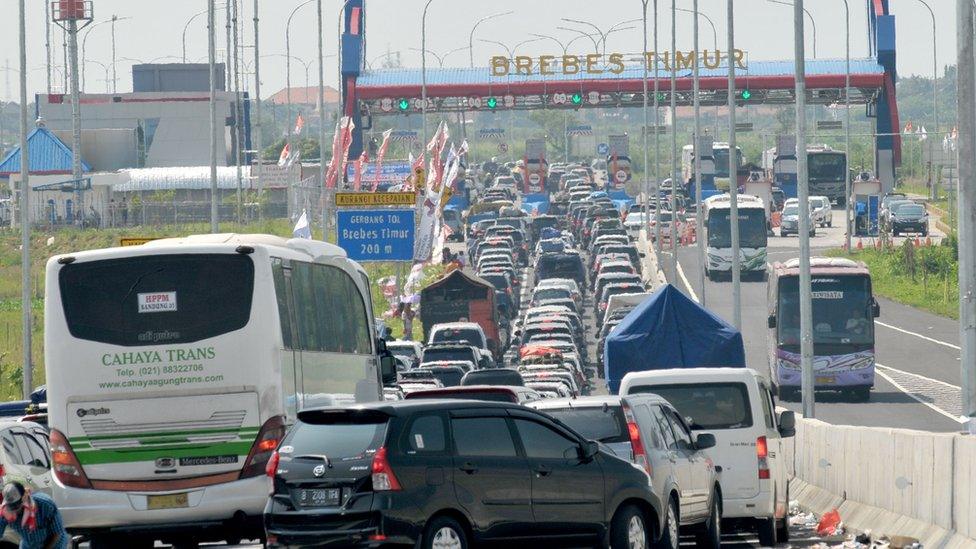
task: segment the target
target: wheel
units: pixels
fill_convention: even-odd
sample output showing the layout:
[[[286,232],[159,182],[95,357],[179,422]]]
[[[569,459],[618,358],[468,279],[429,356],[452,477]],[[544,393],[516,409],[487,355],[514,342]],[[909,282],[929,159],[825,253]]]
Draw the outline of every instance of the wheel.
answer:
[[[713,499],[711,511],[707,521],[696,534],[696,541],[697,547],[702,547],[708,549],[717,549],[721,547],[721,514],[720,493],[716,490],[713,494]]]
[[[756,519],[759,542],[760,546],[765,547],[774,547],[776,544],[776,519],[773,517]]]
[[[420,546],[424,549],[467,549],[468,545],[465,531],[457,521],[450,517],[446,516],[439,516],[430,521],[426,526]]]
[[[870,387],[860,387],[855,389],[851,390],[851,394],[852,398],[855,402],[865,403],[870,401],[871,391]]]
[[[780,386],[779,389],[779,394],[780,400],[787,402],[794,402],[799,400],[799,388],[794,388],[784,387]]]
[[[832,227],[832,220],[827,222],[827,227]]]
[[[785,543],[789,541],[790,537],[789,526],[788,519],[784,518],[777,521],[776,533],[777,539],[779,543]]]
[[[665,522],[662,535],[660,539],[654,546],[658,549],[678,549],[680,540],[677,502],[671,497],[669,500]]]
[[[648,545],[647,527],[642,513],[637,507],[629,505],[619,509],[612,519],[610,534],[611,544],[611,549],[646,549]]]

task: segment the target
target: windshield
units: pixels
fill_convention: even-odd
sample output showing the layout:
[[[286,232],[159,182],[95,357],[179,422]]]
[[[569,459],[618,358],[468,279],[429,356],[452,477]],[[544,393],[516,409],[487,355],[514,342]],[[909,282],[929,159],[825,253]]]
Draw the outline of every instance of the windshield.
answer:
[[[629,442],[629,436],[626,429],[626,422],[621,407],[617,406],[609,406],[605,408],[577,408],[543,409],[542,411],[565,424],[588,440],[592,440],[604,443],[620,443]]]
[[[872,347],[874,342],[873,324],[871,311],[872,299],[870,278],[865,276],[830,276],[814,275],[812,279],[813,335],[815,344],[836,344]],[[778,313],[778,343],[785,348],[800,348],[800,321],[798,288],[799,280],[797,276],[783,276],[779,282]]]
[[[430,362],[458,360],[475,361],[473,350],[465,348],[455,347],[448,347],[444,348],[434,347],[429,347],[423,350],[423,362]]]
[[[715,167],[715,177],[724,178],[729,178],[729,160],[730,156],[728,147],[722,149],[713,149],[713,156]],[[742,166],[742,155],[741,151],[737,150],[737,166]]]
[[[925,209],[923,206],[915,204],[908,205],[904,205],[899,207],[896,212],[896,216],[903,216],[912,217],[921,216],[925,214]]]
[[[740,429],[752,427],[753,423],[747,387],[742,383],[730,382],[728,383],[713,383],[635,386],[630,390],[630,394],[652,393],[663,397],[675,408],[682,417],[691,419],[690,426],[693,430]]]
[[[739,220],[740,246],[744,248],[761,248],[767,246],[767,227],[765,215],[765,211],[760,209],[739,209],[738,214]],[[716,248],[731,248],[731,209],[716,209],[709,212],[707,229],[708,241],[708,246]]]
[[[831,153],[808,153],[809,177],[809,182],[830,181],[846,181],[846,161],[844,153]]]
[[[786,216],[797,216],[799,211],[797,206],[795,205],[791,205],[786,207],[783,211],[783,215]]]

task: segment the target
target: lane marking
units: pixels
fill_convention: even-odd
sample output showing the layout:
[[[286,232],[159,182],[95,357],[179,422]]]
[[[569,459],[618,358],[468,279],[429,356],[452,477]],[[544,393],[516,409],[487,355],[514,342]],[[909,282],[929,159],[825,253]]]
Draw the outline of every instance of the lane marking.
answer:
[[[913,376],[921,379],[953,389],[961,391],[961,387],[939,380],[928,377],[923,375],[894,368],[884,365],[876,363],[876,366],[889,370],[907,375]]]
[[[955,416],[945,411],[931,403],[923,400],[911,391],[910,391],[880,369],[886,369],[922,378],[954,388],[959,389],[953,385],[914,374],[892,368],[876,363],[876,373],[877,374],[914,400],[938,413],[943,416],[959,424],[965,424],[968,420]]]
[[[924,335],[907,330],[876,320],[875,319],[875,324],[900,332],[917,337],[924,340],[956,350],[961,351],[961,347],[949,343],[934,339]]]
[[[679,260],[679,261],[676,261],[677,266],[678,274],[683,283],[686,287],[691,297],[696,303],[701,303],[691,284],[687,278]]]

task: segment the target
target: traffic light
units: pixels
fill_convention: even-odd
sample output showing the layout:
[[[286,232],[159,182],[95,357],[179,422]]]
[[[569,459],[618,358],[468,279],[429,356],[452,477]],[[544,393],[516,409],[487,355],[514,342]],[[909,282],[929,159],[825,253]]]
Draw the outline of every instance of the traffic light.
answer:
[[[751,91],[749,89],[745,89],[740,92],[740,98],[743,100],[747,101],[751,99],[752,95]]]
[[[582,104],[583,98],[582,94],[580,93],[574,93],[571,97],[572,104],[577,106]]]
[[[406,111],[410,108],[409,100],[405,98],[403,98],[398,101],[397,105],[400,111]]]
[[[489,109],[496,109],[497,105],[498,105],[498,101],[496,97],[488,97],[486,101],[486,104]]]

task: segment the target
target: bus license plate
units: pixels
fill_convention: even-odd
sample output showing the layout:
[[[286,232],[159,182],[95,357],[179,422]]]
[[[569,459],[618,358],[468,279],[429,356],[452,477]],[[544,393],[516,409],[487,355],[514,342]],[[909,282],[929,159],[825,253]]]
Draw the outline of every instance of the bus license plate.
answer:
[[[298,490],[298,500],[300,505],[306,507],[313,507],[336,506],[340,505],[341,493],[341,489],[302,489]]]
[[[826,376],[828,377],[817,377],[815,382],[817,383],[815,384],[834,384],[836,380],[835,377],[831,376]]]
[[[186,508],[188,507],[188,493],[177,493],[179,494],[157,495],[151,495],[147,496],[147,509],[152,510]]]

